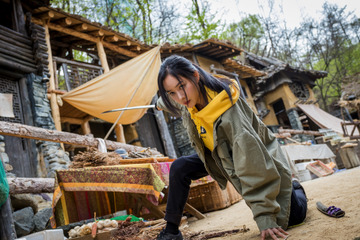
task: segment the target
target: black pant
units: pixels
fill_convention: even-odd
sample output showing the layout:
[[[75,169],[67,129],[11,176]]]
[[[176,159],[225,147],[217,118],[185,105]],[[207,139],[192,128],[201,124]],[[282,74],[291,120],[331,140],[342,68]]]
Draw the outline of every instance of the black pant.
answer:
[[[179,225],[182,217],[183,212],[188,196],[190,189],[191,180],[195,180],[204,177],[208,175],[203,163],[199,158],[197,154],[192,154],[194,155],[180,157],[173,162],[170,168],[169,183],[169,190],[165,218],[166,221]],[[291,199],[291,209],[289,222],[289,226],[299,224],[305,219],[307,207],[307,202],[305,194],[300,184],[293,184],[293,189]]]

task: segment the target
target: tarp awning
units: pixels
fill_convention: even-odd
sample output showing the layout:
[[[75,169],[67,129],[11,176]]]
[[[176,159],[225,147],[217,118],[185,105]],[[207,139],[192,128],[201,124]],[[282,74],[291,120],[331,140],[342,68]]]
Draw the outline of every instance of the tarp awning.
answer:
[[[113,109],[150,104],[151,101],[157,90],[157,78],[161,63],[160,52],[160,46],[155,48],[132,59],[104,74],[74,89],[62,96],[62,99],[76,108],[93,116],[112,123],[115,123],[121,112],[115,112],[102,114],[102,112]],[[118,123],[123,124],[130,124],[139,120],[145,113],[147,109],[126,110],[121,117]]]
[[[313,122],[317,124],[320,128],[331,129],[338,133],[343,134],[343,131],[341,126],[341,122],[345,122],[343,120],[332,115],[326,112],[315,105],[313,104],[297,104],[297,105]],[[347,126],[348,132],[351,132],[352,128],[349,126]],[[359,135],[358,131],[356,130],[354,134]]]

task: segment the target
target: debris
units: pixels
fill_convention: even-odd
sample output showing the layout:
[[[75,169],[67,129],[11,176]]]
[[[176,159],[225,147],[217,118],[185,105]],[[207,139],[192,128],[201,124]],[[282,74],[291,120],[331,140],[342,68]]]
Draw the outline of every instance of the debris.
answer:
[[[245,226],[244,224],[242,229],[235,229],[231,230],[221,231],[205,232],[190,233],[185,233],[184,236],[185,239],[194,240],[204,240],[219,237],[225,236],[230,234],[239,233],[244,233],[250,231],[250,229]]]

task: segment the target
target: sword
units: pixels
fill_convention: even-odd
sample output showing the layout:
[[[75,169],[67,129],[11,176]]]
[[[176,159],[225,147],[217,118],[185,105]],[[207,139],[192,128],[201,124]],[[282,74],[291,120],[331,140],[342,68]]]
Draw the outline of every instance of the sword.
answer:
[[[107,113],[120,111],[131,110],[138,109],[142,109],[155,108],[155,105],[145,105],[143,106],[137,106],[131,107],[127,107],[116,109],[106,111],[102,112],[102,114]]]

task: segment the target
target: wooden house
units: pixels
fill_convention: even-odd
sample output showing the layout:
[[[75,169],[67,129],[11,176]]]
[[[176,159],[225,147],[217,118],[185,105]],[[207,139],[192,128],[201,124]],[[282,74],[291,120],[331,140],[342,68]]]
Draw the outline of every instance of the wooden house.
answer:
[[[323,71],[315,71],[302,69],[291,66],[277,59],[258,56],[249,52],[244,52],[244,62],[265,73],[265,75],[254,79],[253,84],[250,89],[259,114],[265,124],[275,132],[279,127],[291,129],[310,130],[318,130],[318,128],[297,106],[297,104],[313,104],[317,105],[317,101],[312,90],[317,79],[325,77],[327,73]]]
[[[45,40],[39,32],[36,26],[32,25],[28,18],[34,9],[39,7],[48,5],[49,1],[26,1],[14,0],[10,1],[2,0],[0,2],[0,69],[0,88],[1,108],[0,121],[18,123],[51,129],[53,125],[51,118],[47,115],[46,104],[47,99],[40,99],[42,95],[47,94],[43,92],[43,84],[45,84],[48,78],[47,55],[47,48]],[[0,156],[3,162],[13,168],[13,172],[16,176],[25,177],[33,177],[39,174],[38,163],[40,161],[39,154],[41,151],[46,154],[51,149],[56,152],[60,150],[57,144],[48,144],[27,139],[8,136],[0,136]],[[68,160],[64,156],[63,161],[65,166]],[[62,167],[58,164],[56,168]]]

